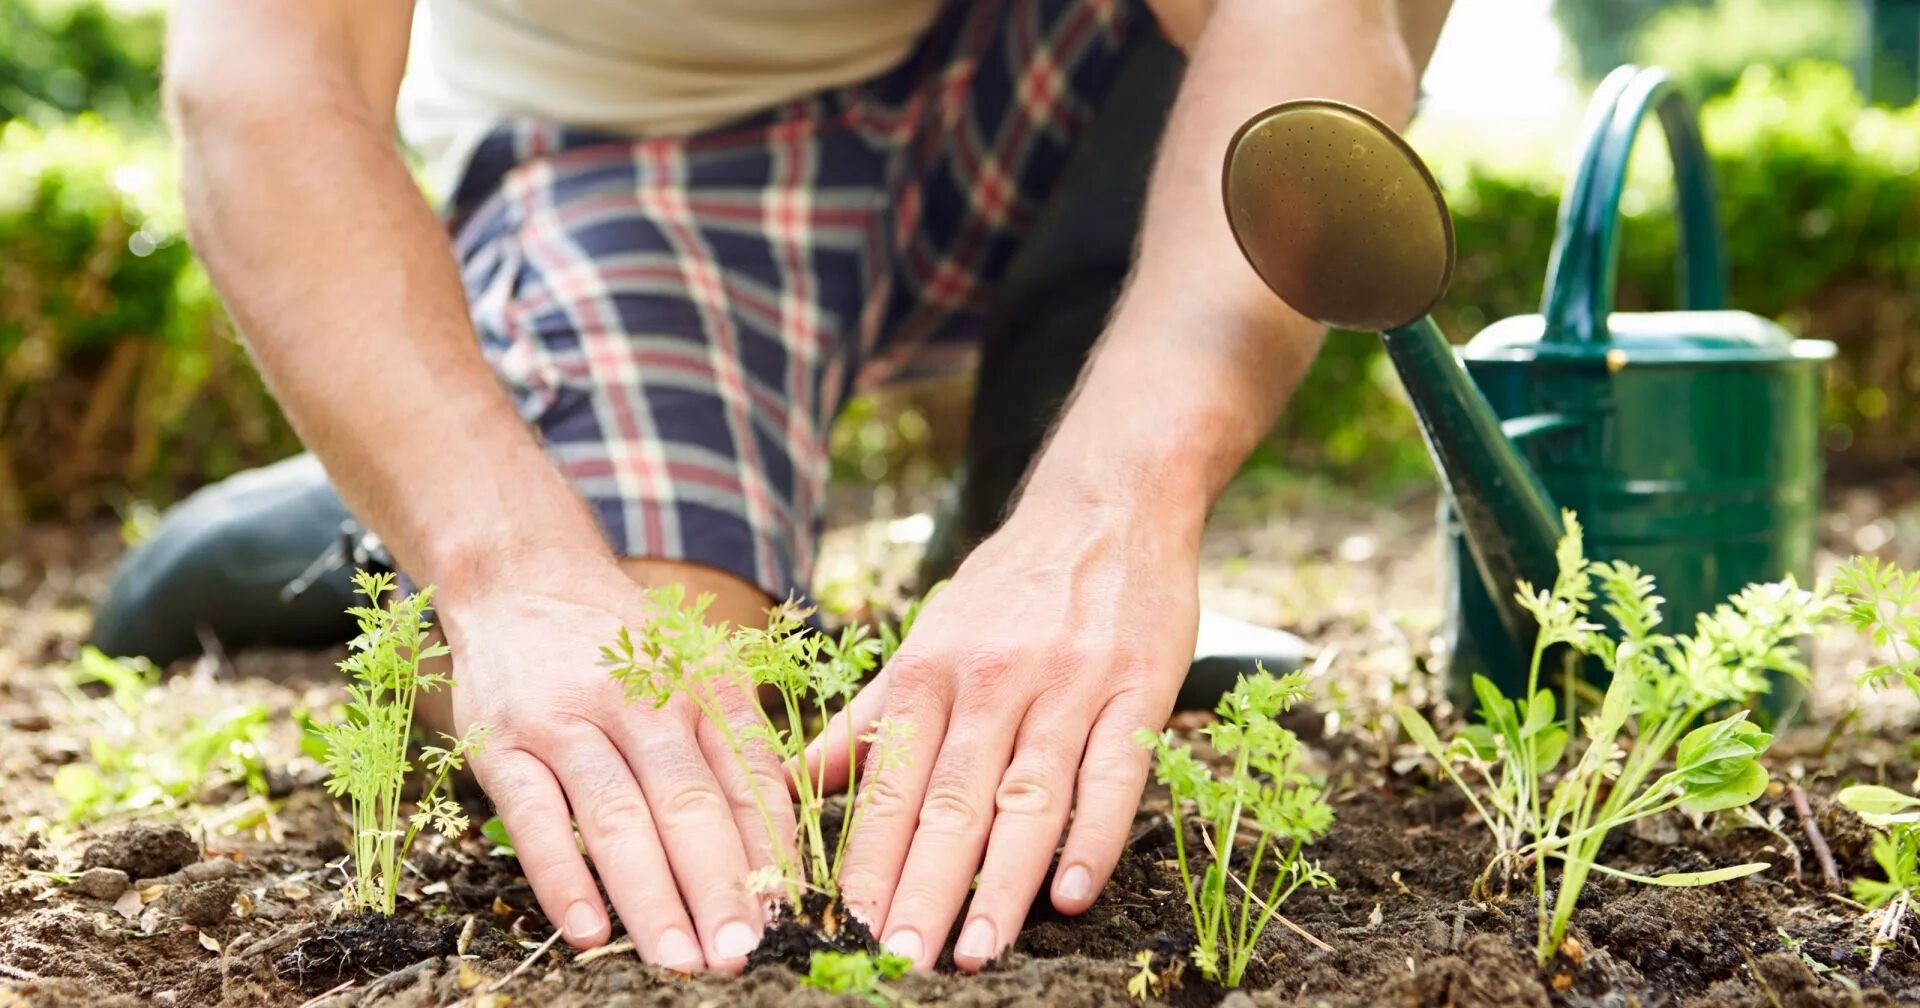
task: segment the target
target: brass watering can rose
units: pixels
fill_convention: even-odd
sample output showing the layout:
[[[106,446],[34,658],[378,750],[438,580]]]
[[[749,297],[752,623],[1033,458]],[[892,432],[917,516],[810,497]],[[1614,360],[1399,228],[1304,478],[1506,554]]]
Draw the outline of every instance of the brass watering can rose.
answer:
[[[1422,160],[1392,128],[1361,109],[1332,100],[1308,99],[1278,104],[1252,117],[1231,139],[1223,168],[1223,199],[1231,228],[1245,257],[1267,285],[1296,311],[1331,328],[1379,331],[1422,425],[1428,447],[1464,526],[1476,564],[1493,599],[1510,598],[1516,580],[1551,585],[1555,571],[1554,549],[1560,530],[1557,511],[1428,313],[1446,292],[1454,261],[1453,229],[1444,197]],[[1514,641],[1532,645],[1534,624],[1516,604],[1501,609],[1502,622]]]
[[[1388,330],[1414,322],[1438,304],[1450,280],[1455,255],[1451,219],[1436,182],[1406,141],[1381,121],[1359,108],[1329,100],[1307,99],[1274,106],[1248,120],[1230,141],[1223,177],[1224,200],[1239,247],[1264,281],[1295,310],[1330,327],[1354,330]]]

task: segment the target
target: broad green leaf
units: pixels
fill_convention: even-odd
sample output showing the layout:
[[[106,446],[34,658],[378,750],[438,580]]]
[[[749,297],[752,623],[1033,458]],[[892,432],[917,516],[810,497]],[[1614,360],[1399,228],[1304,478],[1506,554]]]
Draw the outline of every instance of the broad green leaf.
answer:
[[[1756,761],[1749,760],[1741,769],[1737,775],[1720,781],[1702,784],[1697,787],[1688,782],[1683,807],[1698,814],[1724,810],[1748,804],[1765,792],[1769,779],[1766,769]]]
[[[1853,785],[1841,790],[1836,797],[1840,804],[1853,811],[1870,825],[1882,828],[1899,823],[1920,822],[1920,799],[1880,785]]]
[[[1729,718],[1696,728],[1683,737],[1676,749],[1675,768],[1690,790],[1744,777],[1746,769],[1771,743],[1772,736],[1745,719],[1745,711]]]
[[[1490,729],[1483,725],[1469,725],[1464,727],[1454,736],[1449,751],[1457,751],[1479,762],[1490,764],[1495,762],[1499,757],[1498,738]]]
[[[1532,748],[1532,755],[1536,771],[1543,774],[1559,764],[1568,743],[1568,735],[1564,728],[1557,726],[1549,726],[1533,734],[1529,741]]]

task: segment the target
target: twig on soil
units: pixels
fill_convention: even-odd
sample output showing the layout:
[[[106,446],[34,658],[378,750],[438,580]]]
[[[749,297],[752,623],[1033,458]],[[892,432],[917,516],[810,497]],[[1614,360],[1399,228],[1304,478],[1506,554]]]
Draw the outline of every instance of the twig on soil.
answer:
[[[1781,1000],[1758,968],[1756,961],[1746,949],[1742,948],[1739,951],[1746,963],[1750,973],[1765,995],[1772,1008],[1784,1008]]]
[[[1805,793],[1797,783],[1788,783],[1787,792],[1812,849],[1820,866],[1823,878],[1828,888],[1839,888],[1840,882],[1834,857],[1812,812]]]
[[[623,939],[617,942],[582,952],[575,956],[572,961],[575,965],[582,965],[607,956],[636,952],[636,948],[631,939]]]
[[[243,962],[264,954],[272,953],[296,941],[317,928],[318,924],[308,922],[270,934],[254,942],[232,956],[233,961]]]
[[[1334,951],[1332,947],[1303,929],[1273,907],[1251,890],[1246,881],[1231,872],[1226,872],[1227,876],[1241,889],[1246,898],[1251,900],[1265,913],[1270,913],[1274,919],[1319,950],[1330,954]],[[1203,832],[1202,837],[1211,856],[1218,859],[1219,855]],[[1180,828],[1177,820],[1174,828]]]
[[[480,987],[465,997],[451,1004],[447,1008],[461,1008],[474,1003],[474,998],[496,991],[527,971],[534,962],[544,956],[557,942],[561,936],[561,931],[556,928],[553,934],[536,948],[509,973]]]
[[[349,979],[303,1003],[299,1008],[312,1008],[353,987],[358,981]]]
[[[33,982],[40,979],[37,975],[29,971],[0,962],[0,974],[24,982]]]

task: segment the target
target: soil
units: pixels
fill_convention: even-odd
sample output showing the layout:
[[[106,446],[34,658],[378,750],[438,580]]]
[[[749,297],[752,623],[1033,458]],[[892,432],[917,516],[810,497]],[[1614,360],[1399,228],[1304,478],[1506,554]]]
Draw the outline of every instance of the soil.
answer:
[[[901,979],[896,990],[911,1003],[933,1006],[1125,1005],[1136,954],[1146,950],[1161,984],[1152,1002],[1180,1006],[1451,1006],[1782,1008],[1920,1003],[1920,947],[1910,938],[1868,971],[1868,923],[1845,898],[1845,879],[1874,873],[1867,831],[1830,798],[1845,783],[1867,779],[1905,786],[1920,766],[1892,732],[1860,728],[1901,713],[1878,708],[1791,731],[1768,757],[1777,784],[1755,804],[1756,826],[1670,816],[1610,839],[1604,862],[1644,874],[1767,860],[1767,872],[1707,889],[1662,889],[1597,877],[1584,890],[1569,942],[1545,969],[1534,964],[1535,908],[1525,881],[1501,898],[1467,898],[1489,852],[1485,832],[1463,799],[1388,729],[1387,707],[1409,697],[1444,719],[1444,701],[1423,672],[1432,626],[1417,601],[1431,566],[1423,499],[1380,510],[1295,502],[1284,534],[1259,525],[1216,530],[1209,551],[1262,557],[1262,570],[1210,571],[1210,599],[1253,591],[1259,577],[1313,579],[1312,564],[1355,572],[1328,590],[1314,635],[1333,644],[1317,672],[1332,699],[1295,722],[1339,815],[1334,830],[1310,850],[1339,887],[1297,893],[1263,939],[1243,990],[1226,993],[1180,967],[1193,935],[1179,888],[1164,794],[1149,792],[1114,878],[1089,914],[1070,919],[1039,905],[1010,953],[974,978],[943,970]],[[512,857],[495,856],[481,837],[421,840],[394,918],[335,915],[344,826],[287,729],[270,740],[277,794],[270,814],[241,828],[162,814],[75,829],[60,825],[48,786],[54,769],[86,752],[63,728],[58,696],[37,672],[72,654],[111,547],[67,538],[26,549],[38,580],[0,573],[0,924],[0,1005],[356,1006],[819,1006],[857,1003],[800,986],[798,969],[819,935],[791,920],[776,928],[745,978],[678,977],[641,964],[628,948],[577,954],[556,943]],[[265,701],[284,728],[295,710],[336,698],[327,656],[264,653],[188,671],[169,687]],[[1828,530],[1831,553],[1862,529],[1839,506]],[[1822,657],[1822,681],[1844,683],[1858,655]],[[1825,879],[1808,826],[1817,827],[1835,860],[1836,882]],[[1858,698],[1822,696],[1815,711],[1852,710]],[[871,939],[849,930],[841,940],[857,946]],[[1307,603],[1261,596],[1280,609]]]

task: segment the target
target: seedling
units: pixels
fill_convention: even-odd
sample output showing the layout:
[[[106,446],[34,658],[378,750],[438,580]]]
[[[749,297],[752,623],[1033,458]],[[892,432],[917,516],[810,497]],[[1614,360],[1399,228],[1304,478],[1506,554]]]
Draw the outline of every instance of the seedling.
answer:
[[[715,728],[750,780],[754,754],[764,749],[787,767],[796,801],[797,836],[786,836],[776,827],[769,802],[782,799],[749,787],[759,816],[773,843],[776,863],[747,882],[751,889],[783,892],[797,913],[809,891],[837,899],[839,873],[847,840],[867,802],[854,755],[858,742],[868,743],[875,767],[893,768],[903,760],[914,726],[885,718],[848,737],[848,806],[837,841],[829,845],[824,827],[825,780],[808,775],[804,755],[811,725],[823,725],[832,711],[848,702],[861,683],[897,646],[919,608],[910,609],[899,631],[885,630],[876,638],[863,626],[849,626],[836,637],[808,631],[805,621],[812,612],[790,602],[771,610],[767,628],[730,628],[704,619],[712,596],[702,596],[689,605],[680,586],[662,586],[646,593],[651,615],[640,629],[623,628],[615,645],[603,649],[603,663],[631,702],[645,700],[660,708],[677,696],[686,697]],[[728,694],[751,696],[760,689],[775,695],[785,723],[776,723],[759,704],[751,704],[753,723],[737,729],[729,719]],[[830,916],[822,925],[830,933],[838,928]]]
[[[812,953],[807,975],[801,979],[804,985],[830,993],[858,996],[877,1008],[908,1004],[889,984],[906,974],[911,967],[911,959],[886,953],[874,954],[862,951],[848,952],[817,950]]]
[[[1261,934],[1282,905],[1300,886],[1332,887],[1335,880],[1301,855],[1304,847],[1326,833],[1334,816],[1318,785],[1299,769],[1301,751],[1297,738],[1275,719],[1307,695],[1304,672],[1275,677],[1260,668],[1256,674],[1242,677],[1216,707],[1217,720],[1203,730],[1215,750],[1233,762],[1226,775],[1216,775],[1184,745],[1175,746],[1173,731],[1140,731],[1135,739],[1154,753],[1156,779],[1170,789],[1176,808],[1174,836],[1178,869],[1197,935],[1192,961],[1208,979],[1238,987]],[[1178,810],[1190,806],[1197,812],[1200,838],[1212,857],[1200,879],[1194,879]],[[1234,871],[1234,860],[1245,816],[1253,819],[1256,837],[1243,875]],[[1263,867],[1271,877],[1262,883]]]
[[[88,729],[89,762],[66,764],[57,771],[52,784],[70,822],[84,822],[157,808],[182,809],[221,785],[238,782],[254,795],[266,794],[265,764],[259,749],[268,729],[268,711],[260,704],[234,705],[203,714],[177,701],[161,683],[161,671],[142,659],[115,659],[88,645],[74,662],[57,675],[57,684]],[[90,687],[105,687],[105,696],[88,695]]]
[[[1698,619],[1693,635],[1660,634],[1661,602],[1651,578],[1629,563],[1587,561],[1578,520],[1567,512],[1555,585],[1543,591],[1521,582],[1517,597],[1541,627],[1529,668],[1528,700],[1509,701],[1484,679],[1474,680],[1481,720],[1443,746],[1427,720],[1410,709],[1397,712],[1411,737],[1439,762],[1491,829],[1497,846],[1488,874],[1532,869],[1538,912],[1538,959],[1545,964],[1562,945],[1580,892],[1593,872],[1653,885],[1697,886],[1743,877],[1770,866],[1752,862],[1711,871],[1642,876],[1596,863],[1611,831],[1679,807],[1699,814],[1743,807],[1764,792],[1769,777],[1758,761],[1772,737],[1749,721],[1744,707],[1768,690],[1767,672],[1807,677],[1792,641],[1815,630],[1833,606],[1823,593],[1799,589],[1793,580],[1750,586]],[[1559,645],[1598,660],[1612,677],[1595,711],[1579,721],[1580,737],[1575,741],[1570,708],[1560,722],[1552,693],[1539,686],[1543,664]],[[1604,612],[1619,630],[1611,635],[1588,618],[1597,580]],[[1453,767],[1464,763],[1489,783],[1484,802]],[[1557,896],[1547,900],[1547,861],[1563,865]],[[1549,792],[1546,782],[1577,740],[1579,753]],[[1735,713],[1693,728],[1707,712],[1728,707]]]
[[[1858,785],[1841,789],[1836,799],[1876,830],[1872,852],[1886,879],[1856,879],[1852,886],[1853,896],[1869,908],[1873,932],[1869,969],[1874,969],[1885,950],[1897,944],[1920,889],[1920,799],[1880,785]],[[1890,660],[1863,672],[1861,684],[1870,687],[1898,681],[1920,695],[1920,573],[1908,573],[1872,557],[1856,557],[1840,567],[1834,586],[1845,601],[1844,618],[1867,634],[1874,645],[1887,653]]]
[[[425,827],[451,837],[467,830],[468,819],[448,790],[449,777],[481,743],[485,726],[475,726],[460,738],[445,736],[447,746],[422,746],[421,757],[429,773],[412,814],[402,818],[402,791],[414,764],[408,759],[416,702],[421,692],[453,685],[448,677],[422,668],[423,662],[449,654],[445,644],[428,644],[431,587],[381,606],[394,584],[393,575],[358,571],[354,578],[357,590],[370,604],[349,609],[360,629],[340,667],[350,678],[346,716],[340,721],[312,729],[324,748],[328,793],[350,800],[353,872],[343,896],[348,909],[394,914],[401,866],[414,840]]]

